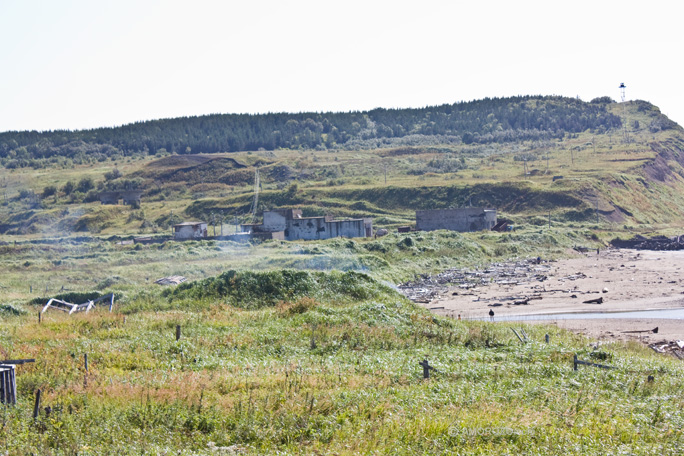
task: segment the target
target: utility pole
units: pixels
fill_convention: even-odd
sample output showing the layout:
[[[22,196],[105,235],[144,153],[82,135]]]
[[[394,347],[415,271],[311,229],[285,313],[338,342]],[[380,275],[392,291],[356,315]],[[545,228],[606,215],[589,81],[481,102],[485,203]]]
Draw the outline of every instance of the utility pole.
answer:
[[[549,152],[547,148],[546,161],[547,161],[547,165],[546,174],[550,173],[549,172]]]
[[[619,88],[621,92],[621,103],[623,107],[623,125],[624,129],[623,130],[624,140],[625,142],[629,142],[627,127],[626,106],[625,100],[626,98],[625,91],[627,86],[623,83],[621,83],[619,87]]]

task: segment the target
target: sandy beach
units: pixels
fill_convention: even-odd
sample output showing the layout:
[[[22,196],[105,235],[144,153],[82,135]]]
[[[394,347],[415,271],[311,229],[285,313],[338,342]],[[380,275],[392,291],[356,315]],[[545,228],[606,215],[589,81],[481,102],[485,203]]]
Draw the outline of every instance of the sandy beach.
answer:
[[[495,320],[514,315],[613,312],[684,308],[684,278],[681,273],[684,262],[684,251],[657,251],[606,249],[599,252],[591,251],[566,260],[533,262],[527,267],[535,273],[525,280],[504,277],[474,286],[451,286],[423,305],[437,313],[463,319],[486,318],[491,309],[495,312]],[[543,321],[600,339],[633,339],[648,343],[663,341],[684,340],[684,320],[653,318],[560,319]],[[658,327],[658,333],[630,333],[624,331],[646,331]],[[524,323],[536,323],[526,319]]]

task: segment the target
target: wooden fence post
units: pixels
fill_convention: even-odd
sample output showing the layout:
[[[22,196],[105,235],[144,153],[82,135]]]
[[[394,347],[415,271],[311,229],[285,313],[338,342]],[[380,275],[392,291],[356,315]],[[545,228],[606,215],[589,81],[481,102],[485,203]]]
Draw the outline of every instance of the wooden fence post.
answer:
[[[511,328],[511,329],[519,340],[520,342],[524,344],[525,343],[518,333],[514,328]]]
[[[181,325],[176,325],[176,341],[179,341],[181,337]]]
[[[434,367],[430,366],[426,358],[422,361],[418,363],[423,367],[423,375],[424,379],[429,379],[429,371],[434,369]]]
[[[41,395],[41,391],[39,388],[36,392],[35,405],[34,403],[33,419],[35,420],[38,418],[40,410]]]
[[[84,363],[85,371],[88,372],[88,353],[84,354]]]
[[[577,370],[577,365],[582,365],[601,368],[606,369],[617,369],[617,367],[584,361],[578,359],[576,354],[575,353],[573,360],[573,370]]]
[[[548,344],[550,340],[549,334],[546,334],[545,337],[545,342]]]

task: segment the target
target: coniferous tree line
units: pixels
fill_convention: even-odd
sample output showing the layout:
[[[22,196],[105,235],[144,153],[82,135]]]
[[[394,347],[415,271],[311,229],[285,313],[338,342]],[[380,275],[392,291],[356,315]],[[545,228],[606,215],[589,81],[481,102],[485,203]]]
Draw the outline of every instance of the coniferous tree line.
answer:
[[[326,149],[388,146],[437,137],[445,143],[486,143],[555,138],[588,130],[601,132],[620,127],[621,119],[607,111],[606,104],[613,101],[606,97],[585,102],[578,99],[562,97],[521,96],[508,98],[488,98],[475,101],[412,109],[378,109],[362,112],[235,114],[217,114],[140,122],[119,127],[72,131],[28,131],[0,133],[0,162],[6,167],[32,166],[49,163],[57,165],[142,154],[177,153],[211,153],[283,148]]]

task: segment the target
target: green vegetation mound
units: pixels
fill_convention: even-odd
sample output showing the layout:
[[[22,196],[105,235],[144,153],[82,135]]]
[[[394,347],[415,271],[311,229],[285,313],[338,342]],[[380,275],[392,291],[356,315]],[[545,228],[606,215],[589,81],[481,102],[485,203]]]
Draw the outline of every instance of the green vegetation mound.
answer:
[[[194,282],[186,282],[173,289],[165,291],[163,295],[171,301],[184,300],[193,301],[224,300],[232,305],[243,308],[259,308],[273,306],[282,301],[290,301],[307,297],[330,303],[342,302],[346,303],[376,298],[392,290],[380,284],[366,274],[352,271],[344,272],[333,271],[328,273],[324,272],[300,271],[284,269],[265,272],[243,271],[230,270],[218,276]]]
[[[75,304],[80,304],[88,302],[88,301],[97,299],[110,293],[102,293],[98,291],[70,291],[66,292],[60,293],[50,297],[38,297],[33,299],[28,302],[29,305],[44,305],[52,298]]]
[[[26,312],[12,305],[8,304],[0,304],[0,315],[11,316],[23,315],[27,313]]]

